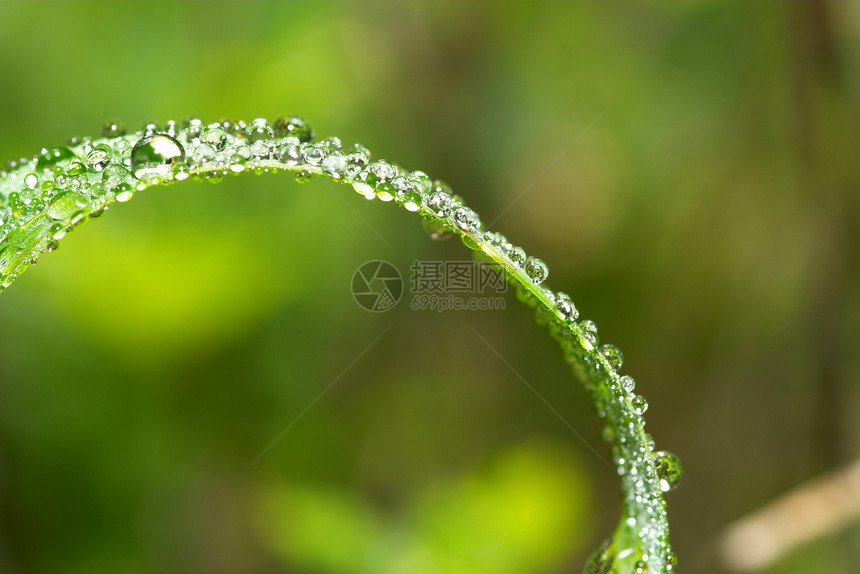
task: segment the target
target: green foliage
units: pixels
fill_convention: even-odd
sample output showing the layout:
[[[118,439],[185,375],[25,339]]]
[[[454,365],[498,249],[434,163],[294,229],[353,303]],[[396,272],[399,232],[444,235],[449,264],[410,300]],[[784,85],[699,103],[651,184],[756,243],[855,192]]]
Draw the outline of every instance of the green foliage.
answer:
[[[476,213],[443,182],[385,160],[372,161],[369,150],[358,144],[347,148],[334,136],[315,143],[312,127],[299,116],[278,117],[272,124],[261,118],[248,123],[227,120],[207,125],[192,117],[181,123],[147,124],[142,131],[127,135],[123,126],[113,120],[104,125],[102,139],[72,139],[67,146],[44,148],[33,157],[9,162],[0,176],[0,290],[6,288],[44,252],[54,250],[67,233],[151,186],[170,184],[189,179],[219,182],[226,176],[249,171],[258,174],[282,171],[292,173],[299,184],[320,176],[350,186],[367,200],[377,199],[419,214],[433,235],[456,234],[469,249],[503,269],[509,282],[517,288],[520,300],[534,308],[537,317],[559,344],[575,375],[582,380],[600,417],[605,419],[604,437],[611,443],[612,458],[621,481],[622,515],[614,535],[592,556],[587,572],[668,572],[674,570],[676,560],[669,544],[669,531],[663,494],[680,481],[681,466],[673,454],[655,450],[654,440],[644,431],[647,401],[636,393],[633,378],[617,373],[622,365],[621,351],[610,345],[600,345],[595,323],[579,319],[579,312],[567,295],[544,286],[549,267],[500,234],[487,230]],[[315,516],[315,520],[330,520],[333,529],[350,528],[350,516],[361,511],[346,504],[322,505],[336,511],[330,516]],[[302,501],[319,495],[306,492],[295,496]],[[506,508],[516,515],[516,505]],[[525,524],[534,517],[521,516]]]

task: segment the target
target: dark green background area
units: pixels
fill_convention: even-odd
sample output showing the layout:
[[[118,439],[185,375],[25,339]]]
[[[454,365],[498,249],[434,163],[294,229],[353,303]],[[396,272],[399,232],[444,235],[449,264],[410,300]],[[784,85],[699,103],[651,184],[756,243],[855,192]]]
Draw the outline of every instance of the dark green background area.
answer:
[[[474,208],[499,231],[550,265],[550,286],[570,293],[584,317],[599,324],[601,341],[622,348],[628,373],[651,404],[646,420],[658,446],[681,456],[685,480],[668,498],[673,539],[683,572],[725,572],[718,544],[732,522],[812,479],[836,471],[860,457],[860,225],[860,3],[791,1],[720,2],[0,2],[0,158],[26,156],[73,135],[98,135],[103,121],[116,116],[131,128],[193,114],[208,121],[302,114],[320,135],[362,142],[379,156],[445,180]],[[456,241],[432,242],[415,216],[324,181],[300,187],[287,175],[241,175],[217,185],[191,182],[146,191],[72,234],[0,296],[0,573],[498,573],[579,573],[587,555],[612,530],[619,514],[618,479],[475,335],[473,328],[606,459],[598,419],[554,344],[509,291],[504,311],[434,313],[409,309],[409,293],[392,312],[369,314],[353,301],[349,288],[355,269],[368,260],[390,260],[407,277],[413,260],[468,260],[470,252]],[[766,573],[854,573],[860,560],[860,525],[854,524],[791,552]]]

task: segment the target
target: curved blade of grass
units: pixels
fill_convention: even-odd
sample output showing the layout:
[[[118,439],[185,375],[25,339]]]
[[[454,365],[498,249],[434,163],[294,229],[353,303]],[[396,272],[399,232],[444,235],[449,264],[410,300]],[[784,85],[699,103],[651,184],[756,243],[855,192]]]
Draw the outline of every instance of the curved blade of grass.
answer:
[[[42,253],[53,250],[67,232],[151,186],[171,184],[189,178],[217,181],[229,174],[289,171],[302,183],[321,176],[350,186],[363,197],[395,205],[422,216],[434,233],[455,233],[468,246],[503,268],[509,281],[517,287],[520,299],[532,306],[559,344],[574,373],[583,382],[600,417],[605,419],[604,437],[611,442],[611,453],[621,482],[622,512],[617,529],[586,563],[586,573],[673,572],[676,560],[671,550],[664,492],[675,486],[680,479],[681,465],[671,453],[655,451],[654,442],[644,429],[645,399],[635,394],[633,378],[618,375],[622,356],[614,346],[598,346],[597,329],[591,321],[578,321],[578,312],[568,297],[541,286],[548,273],[547,267],[499,234],[484,230],[480,218],[444,183],[386,161],[371,162],[369,150],[359,145],[346,149],[336,137],[314,143],[312,129],[303,119],[292,116],[270,123],[261,119],[247,123],[227,121],[206,125],[191,117],[180,125],[170,121],[162,126],[148,124],[142,131],[128,135],[118,122],[107,122],[100,139],[73,139],[65,146],[45,148],[33,157],[9,161],[0,175],[0,292],[7,287]]]

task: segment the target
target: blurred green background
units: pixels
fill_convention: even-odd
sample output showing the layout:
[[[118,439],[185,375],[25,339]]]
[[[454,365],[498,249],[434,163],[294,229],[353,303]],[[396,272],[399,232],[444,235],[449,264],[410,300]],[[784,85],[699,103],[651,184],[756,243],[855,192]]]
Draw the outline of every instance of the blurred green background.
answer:
[[[103,120],[116,116],[134,130],[148,120],[305,115],[319,134],[366,144],[376,155],[446,180],[489,222],[527,192],[493,227],[550,264],[550,286],[570,293],[585,317],[599,324],[602,341],[620,346],[628,373],[651,403],[647,424],[659,447],[678,453],[685,465],[685,482],[667,498],[681,572],[725,572],[718,544],[732,522],[812,479],[843,467],[860,456],[860,284],[857,248],[860,244],[860,2],[729,2],[0,2],[0,158],[29,155],[74,135],[98,135]],[[353,271],[367,260],[386,259],[406,273],[412,260],[467,260],[470,253],[456,241],[431,242],[416,218],[325,181],[298,187],[289,177],[243,175],[216,185],[190,182],[146,192],[68,237],[0,298],[0,571],[14,573],[567,573],[580,571],[587,555],[614,528],[619,512],[618,480],[474,334],[470,324],[606,458],[598,420],[551,339],[510,292],[505,311],[436,313],[399,307],[381,315],[362,311],[348,292]],[[765,571],[769,573],[856,572],[860,561],[860,523],[796,548]]]

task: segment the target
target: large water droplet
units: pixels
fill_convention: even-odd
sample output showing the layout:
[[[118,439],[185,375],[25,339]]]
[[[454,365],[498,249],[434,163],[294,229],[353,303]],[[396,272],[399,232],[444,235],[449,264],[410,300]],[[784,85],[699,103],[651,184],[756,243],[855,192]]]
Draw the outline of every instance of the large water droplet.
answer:
[[[381,182],[391,181],[397,176],[397,169],[391,163],[384,160],[380,160],[373,163],[370,167],[370,173],[378,179]]]
[[[301,153],[298,147],[292,144],[285,144],[278,149],[278,153],[280,154],[280,161],[285,164],[292,167],[298,165],[301,161]]]
[[[624,376],[620,377],[619,381],[622,387],[626,392],[631,393],[635,388],[635,380],[629,374]]]
[[[103,172],[102,177],[102,181],[106,189],[110,190],[116,187],[130,176],[130,172],[121,166],[114,164],[106,168]]]
[[[60,193],[53,197],[47,209],[47,215],[52,218],[60,220],[68,218],[80,211],[87,206],[86,199],[77,193],[69,191]]]
[[[200,134],[200,141],[204,144],[210,146],[215,150],[223,150],[227,143],[228,135],[226,131],[215,125],[205,128]]]
[[[94,172],[101,172],[111,163],[111,157],[110,148],[105,145],[99,145],[87,155],[86,162],[87,167]]]
[[[445,192],[437,191],[430,195],[427,201],[428,208],[438,216],[441,217],[447,216],[450,211],[451,199],[449,195]]]
[[[75,154],[69,149],[65,147],[49,147],[42,149],[38,157],[37,166],[40,169],[44,169],[55,165],[60,162],[74,158]]]
[[[200,137],[203,126],[202,121],[198,118],[193,116],[189,116],[184,119],[182,124],[185,134],[189,141]]]
[[[616,347],[612,345],[603,345],[600,351],[613,370],[618,371],[621,367],[623,363],[623,356],[620,350]]]
[[[325,157],[325,151],[316,145],[311,145],[303,149],[302,153],[304,160],[308,165],[315,166],[319,165]]]
[[[547,265],[541,260],[533,257],[528,259],[525,265],[525,272],[532,280],[536,284],[543,282],[548,276],[549,271]]]
[[[346,157],[340,153],[335,152],[325,157],[325,158],[322,162],[323,169],[332,177],[338,179],[344,176],[348,164]]]
[[[683,475],[683,468],[680,461],[677,456],[667,451],[660,451],[655,454],[655,464],[661,487],[664,493],[677,487],[681,480]]]
[[[254,143],[261,140],[268,139],[273,137],[273,130],[269,125],[267,120],[263,118],[257,118],[250,123],[245,129],[245,135],[249,143]]]
[[[143,137],[133,147],[131,154],[132,173],[139,179],[165,178],[170,176],[172,163],[184,159],[185,153],[181,144],[171,136],[159,133],[155,133]]]
[[[477,232],[480,223],[477,214],[469,208],[465,207],[461,207],[454,212],[453,218],[458,227],[464,231],[473,232]]]
[[[578,311],[569,297],[566,293],[560,292],[555,294],[556,308],[565,320],[575,320],[578,316]]]
[[[520,266],[526,262],[527,256],[523,248],[516,246],[511,246],[507,253],[508,258],[515,264],[518,266]]]

